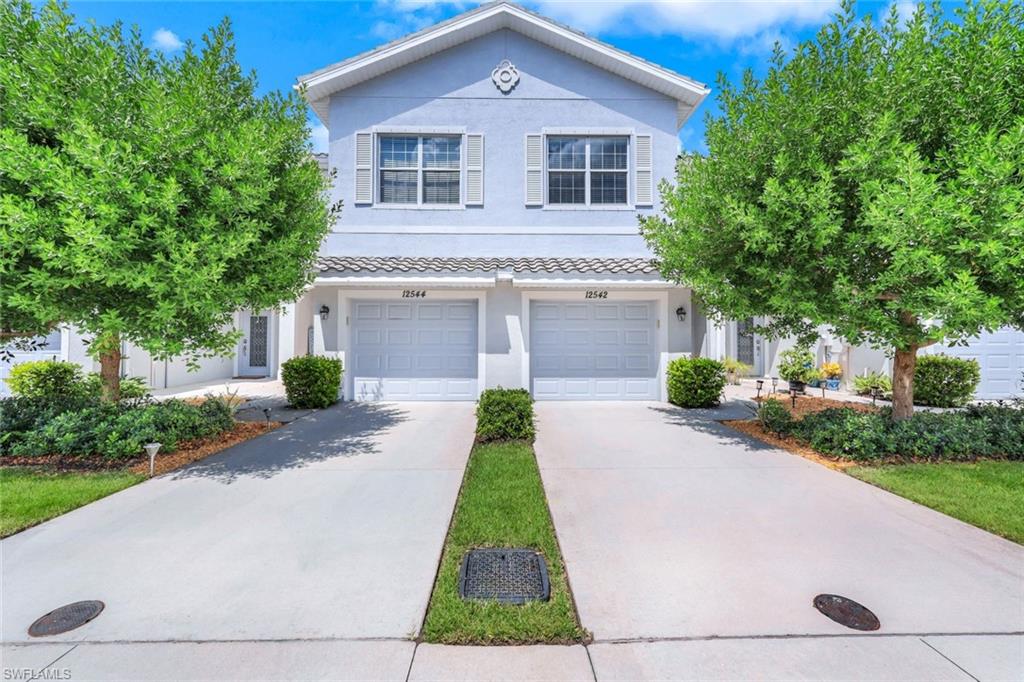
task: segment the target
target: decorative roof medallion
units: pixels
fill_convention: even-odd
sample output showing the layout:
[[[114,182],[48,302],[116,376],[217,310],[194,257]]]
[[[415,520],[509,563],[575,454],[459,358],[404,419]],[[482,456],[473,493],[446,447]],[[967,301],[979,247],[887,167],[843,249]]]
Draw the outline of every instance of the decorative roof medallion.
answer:
[[[501,92],[507,94],[518,84],[520,78],[519,73],[515,66],[508,59],[504,59],[492,72],[491,76],[494,83]]]

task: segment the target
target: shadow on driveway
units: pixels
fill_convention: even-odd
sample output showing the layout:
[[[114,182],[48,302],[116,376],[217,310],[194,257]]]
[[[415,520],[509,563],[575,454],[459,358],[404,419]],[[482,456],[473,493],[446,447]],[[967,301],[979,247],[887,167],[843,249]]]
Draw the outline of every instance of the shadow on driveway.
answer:
[[[234,446],[173,474],[174,479],[202,477],[229,484],[242,477],[270,478],[283,471],[338,457],[350,458],[365,455],[376,455],[379,451],[377,437],[384,431],[407,419],[406,413],[397,405],[366,402],[343,402],[326,409],[313,412],[268,434]]]
[[[724,420],[736,420],[751,419],[756,416],[752,403],[731,401],[716,408],[682,408],[670,405],[652,405],[648,409],[660,415],[665,423],[672,426],[683,427],[718,438],[721,445],[738,446],[750,451],[779,450],[776,447],[763,442],[727,425],[720,423]]]

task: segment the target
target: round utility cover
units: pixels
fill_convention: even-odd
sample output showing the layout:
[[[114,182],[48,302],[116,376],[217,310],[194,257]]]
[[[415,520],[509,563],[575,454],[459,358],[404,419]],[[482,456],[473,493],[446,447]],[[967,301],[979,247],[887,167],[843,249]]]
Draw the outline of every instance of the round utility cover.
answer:
[[[63,633],[79,627],[91,621],[101,613],[106,605],[101,601],[89,600],[77,602],[60,607],[42,616],[29,627],[28,634],[33,637],[51,636]]]
[[[832,620],[849,628],[864,631],[871,631],[880,629],[880,622],[873,612],[857,602],[842,596],[829,594],[820,594],[815,597],[813,603],[814,607]]]

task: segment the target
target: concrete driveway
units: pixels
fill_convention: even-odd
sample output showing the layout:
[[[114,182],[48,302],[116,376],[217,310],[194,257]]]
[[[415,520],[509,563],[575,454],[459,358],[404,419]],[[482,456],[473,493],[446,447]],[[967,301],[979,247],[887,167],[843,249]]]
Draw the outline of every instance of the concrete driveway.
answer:
[[[2,639],[7,643],[27,641],[27,625],[54,607],[78,600],[100,599],[107,609],[92,623],[46,642],[197,642],[275,640],[385,640],[410,638],[418,632],[430,594],[439,557],[473,437],[473,404],[390,404],[346,403],[314,414],[178,472],[149,481],[2,541]]]
[[[784,638],[846,636],[857,634],[826,618],[810,606],[814,595],[831,592],[853,598],[874,611],[882,621],[881,635],[913,635],[914,646],[895,657],[862,656],[923,672],[907,662],[924,655],[956,676],[962,674],[919,641],[920,636],[1013,633],[1024,631],[1024,548],[792,454],[765,446],[714,420],[749,415],[740,405],[708,411],[683,410],[655,403],[539,403],[536,448],[547,494],[582,622],[597,640],[591,651],[597,677],[660,677],[660,671],[694,671],[699,658],[707,677],[745,675],[727,663],[738,659],[720,646],[718,659],[693,642],[716,637],[763,642],[753,650],[793,650]],[[981,647],[961,647],[998,660],[1023,673],[1021,638],[1008,636]],[[772,667],[764,658],[746,671],[799,677],[792,667]],[[937,670],[923,677],[943,677]]]

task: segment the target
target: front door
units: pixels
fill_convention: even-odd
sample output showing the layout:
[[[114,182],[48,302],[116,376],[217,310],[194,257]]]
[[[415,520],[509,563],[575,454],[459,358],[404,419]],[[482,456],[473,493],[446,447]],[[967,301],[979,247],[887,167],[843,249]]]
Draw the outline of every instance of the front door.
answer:
[[[270,316],[267,311],[256,313],[244,310],[241,314],[241,329],[243,333],[239,355],[239,376],[269,376],[270,372],[269,362],[270,354]]]
[[[738,320],[736,324],[737,334],[737,355],[736,359],[751,367],[754,375],[760,374],[759,361],[759,357],[757,339],[753,330],[754,323],[752,319]]]

